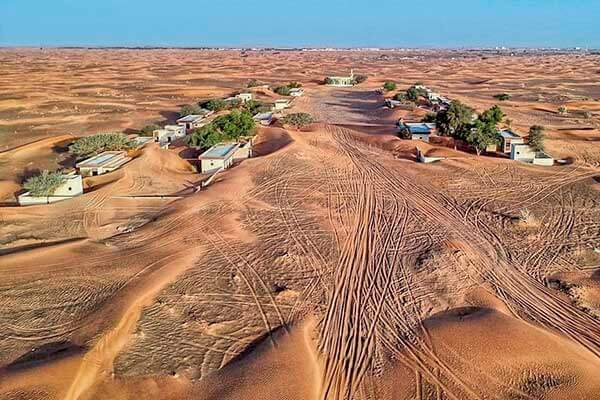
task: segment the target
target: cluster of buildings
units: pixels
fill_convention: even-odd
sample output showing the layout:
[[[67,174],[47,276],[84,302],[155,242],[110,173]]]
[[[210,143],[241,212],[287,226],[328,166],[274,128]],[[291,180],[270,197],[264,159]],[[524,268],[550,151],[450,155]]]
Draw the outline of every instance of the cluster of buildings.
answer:
[[[554,165],[554,159],[549,155],[542,151],[536,151],[525,143],[525,139],[511,130],[505,129],[499,131],[500,144],[489,145],[486,151],[491,152],[498,152],[509,155],[510,159],[523,162],[530,163],[535,165],[550,166]],[[411,140],[416,140],[429,143],[431,137],[437,135],[437,126],[435,123],[413,122],[406,122],[400,118],[397,124],[399,129],[407,131]]]

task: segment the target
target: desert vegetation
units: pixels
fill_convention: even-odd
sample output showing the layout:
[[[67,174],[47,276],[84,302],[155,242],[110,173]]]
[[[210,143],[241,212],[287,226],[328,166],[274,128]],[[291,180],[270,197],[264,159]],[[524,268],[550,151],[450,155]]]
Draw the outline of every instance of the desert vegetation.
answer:
[[[395,91],[397,86],[395,82],[391,81],[386,81],[383,85],[384,92],[385,91]]]
[[[73,142],[69,147],[69,152],[79,158],[83,158],[95,155],[105,151],[129,150],[132,146],[131,142],[125,134],[119,133],[101,133],[90,136],[80,138]]]
[[[294,113],[286,115],[279,120],[285,125],[289,125],[294,127],[298,129],[302,128],[314,123],[314,119],[311,114],[305,113]]]
[[[493,96],[496,99],[500,101],[507,101],[511,99],[511,95],[506,93],[501,93]]]
[[[51,172],[44,170],[38,175],[33,176],[27,179],[23,185],[24,189],[28,190],[32,196],[49,196],[53,195],[57,188],[64,183],[65,179],[64,175],[60,172]]]
[[[238,140],[241,137],[253,135],[256,127],[252,114],[247,111],[234,110],[230,113],[217,118],[209,124],[195,130],[188,137],[188,144],[193,147],[206,148],[217,144],[221,142]]]

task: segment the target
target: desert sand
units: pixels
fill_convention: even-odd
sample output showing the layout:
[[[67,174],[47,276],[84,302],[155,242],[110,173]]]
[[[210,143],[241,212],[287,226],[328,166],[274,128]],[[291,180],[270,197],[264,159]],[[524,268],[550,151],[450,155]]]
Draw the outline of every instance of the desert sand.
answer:
[[[600,56],[568,54],[510,56],[456,53],[306,52],[260,52],[169,50],[0,50],[0,237],[0,398],[5,399],[386,399],[600,399],[600,109]],[[104,131],[136,129],[148,123],[173,121],[180,105],[241,90],[252,77],[271,84],[300,81],[307,94],[295,101],[292,110],[311,112],[320,122],[300,131],[278,125],[258,128],[255,156],[220,174],[213,184],[200,190],[201,177],[186,159],[183,145],[167,150],[147,144],[135,159],[114,173],[84,179],[84,195],[52,205],[17,207],[12,202],[24,178],[33,171],[73,165],[65,150],[73,138]],[[394,123],[398,118],[417,119],[426,112],[383,108],[383,97],[374,91],[386,80],[396,80],[401,90],[418,81],[482,110],[496,103],[493,94],[508,92],[513,98],[500,104],[520,133],[537,123],[548,127],[547,150],[566,165],[542,168],[419,142],[420,151],[448,158],[436,164],[415,163],[416,143],[395,137]],[[344,73],[352,67],[370,80],[351,89],[319,86],[318,80],[330,73]],[[275,98],[267,89],[252,89],[259,99]],[[565,116],[556,110],[566,104],[571,112]],[[581,109],[593,113],[584,119]]]

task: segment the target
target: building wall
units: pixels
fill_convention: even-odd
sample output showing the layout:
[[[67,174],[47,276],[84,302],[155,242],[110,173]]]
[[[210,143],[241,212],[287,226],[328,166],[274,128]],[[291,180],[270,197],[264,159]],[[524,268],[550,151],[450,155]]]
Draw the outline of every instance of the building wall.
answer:
[[[418,140],[426,142],[429,142],[429,134],[412,134],[411,136],[412,140]]]
[[[232,154],[228,159],[201,159],[201,172],[203,173],[212,172],[216,171],[221,168],[228,169],[233,163],[234,158]]]

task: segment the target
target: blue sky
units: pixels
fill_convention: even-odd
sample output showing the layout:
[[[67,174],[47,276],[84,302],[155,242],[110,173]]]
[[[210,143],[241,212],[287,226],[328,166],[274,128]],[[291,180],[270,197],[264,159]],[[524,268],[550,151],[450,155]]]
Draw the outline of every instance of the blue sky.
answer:
[[[466,47],[491,46],[600,47],[600,0],[428,0],[211,0],[175,0],[169,1],[147,0],[0,0],[0,46],[66,46],[70,45],[101,46],[324,46],[351,47],[371,46],[388,47]]]

